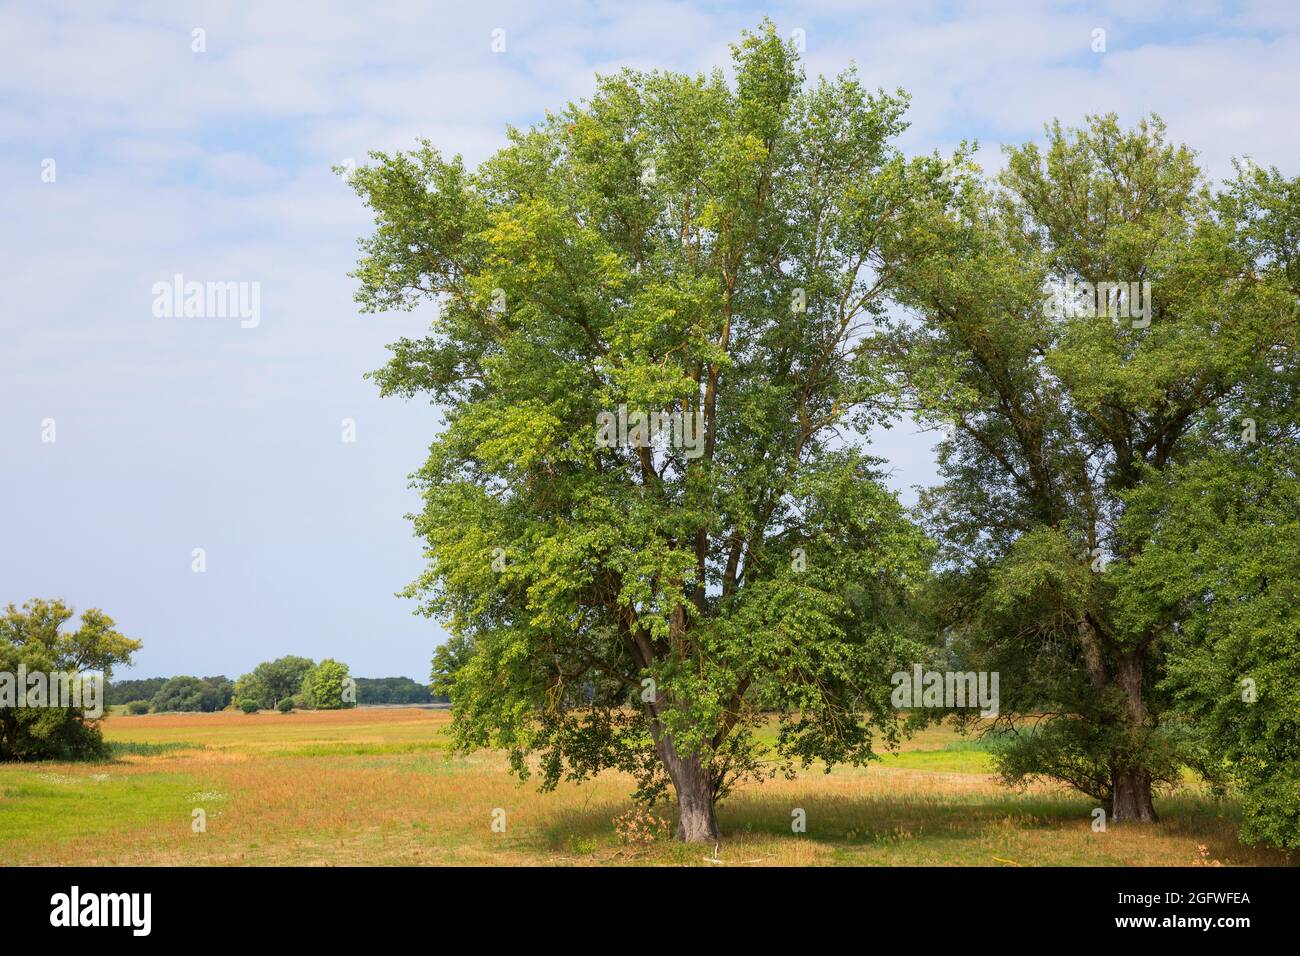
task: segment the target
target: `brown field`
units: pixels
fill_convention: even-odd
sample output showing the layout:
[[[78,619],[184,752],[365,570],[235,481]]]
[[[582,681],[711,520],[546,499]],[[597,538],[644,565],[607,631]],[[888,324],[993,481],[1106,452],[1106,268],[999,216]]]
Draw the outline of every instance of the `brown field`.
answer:
[[[613,773],[545,795],[509,776],[501,753],[451,754],[446,711],[384,708],[336,712],[189,714],[106,718],[104,728],[117,756],[103,764],[0,765],[0,846],[7,864],[332,865],[975,865],[1276,865],[1296,862],[1285,854],[1243,847],[1236,840],[1239,810],[1234,801],[1215,801],[1190,784],[1158,801],[1163,822],[1150,827],[1111,826],[1106,833],[1092,833],[1089,800],[1050,787],[1010,792],[990,775],[989,755],[945,727],[931,727],[871,767],[813,771],[741,790],[719,810],[724,839],[715,862],[710,851],[662,839],[642,848],[620,844],[612,821],[630,808],[631,780]],[[791,833],[792,810],[806,811],[807,833]],[[492,832],[492,814],[504,810],[506,832]],[[193,812],[206,813],[206,832],[193,831]]]

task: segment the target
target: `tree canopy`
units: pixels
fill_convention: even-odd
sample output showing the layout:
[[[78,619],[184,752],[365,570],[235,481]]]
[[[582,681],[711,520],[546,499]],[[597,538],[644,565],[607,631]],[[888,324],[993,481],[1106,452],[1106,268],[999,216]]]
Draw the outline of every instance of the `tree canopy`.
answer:
[[[1005,170],[986,178],[962,147],[950,158],[901,155],[905,95],[865,92],[853,72],[807,83],[794,48],[768,23],[733,46],[733,78],[630,71],[599,78],[593,95],[522,131],[474,171],[425,142],[409,153],[377,154],[349,180],[376,219],[355,273],[364,310],[437,306],[429,335],[399,340],[374,378],[384,395],[428,398],[445,425],[414,479],[424,503],[414,520],[429,566],[407,591],[453,635],[433,658],[433,688],[451,693],[458,745],[505,747],[519,776],[538,772],[545,788],[611,767],[636,775],[642,799],[675,789],[681,839],[716,839],[715,803],[737,784],[799,765],[865,762],[900,733],[890,674],[929,659],[1000,676],[998,764],[1005,781],[1061,780],[1103,804],[1114,821],[1155,821],[1155,795],[1191,766],[1216,786],[1235,778],[1248,794],[1251,835],[1293,846],[1296,818],[1292,698],[1293,556],[1283,553],[1294,521],[1298,184],[1245,162],[1221,188],[1208,183],[1191,148],[1170,142],[1157,116],[1126,129],[1111,115],[1046,128],[1046,143],[1008,148]],[[884,486],[864,436],[904,412],[944,429],[939,485],[924,492],[913,517]],[[1268,685],[1260,706],[1244,711],[1232,698],[1246,664]],[[753,733],[768,713],[779,721],[773,755],[762,753]]]
[[[48,683],[55,674],[67,679],[108,680],[115,665],[128,665],[141,643],[118,632],[114,620],[96,608],[83,611],[77,629],[64,628],[76,616],[74,609],[60,600],[34,599],[18,607],[10,603],[0,615],[0,674],[6,678],[0,686],[13,693],[18,675],[43,674]],[[0,693],[0,760],[61,759],[85,759],[105,756],[106,749],[94,715],[85,713],[88,708],[102,706],[101,685],[81,691],[79,699],[85,707],[54,700],[51,693],[39,701],[7,701]],[[94,701],[87,699],[87,691],[97,696]]]
[[[293,655],[287,655],[275,660],[261,663],[251,672],[240,677],[234,685],[233,699],[255,701],[261,709],[273,709],[282,700],[296,694],[301,690],[304,678],[315,664],[309,659]]]
[[[326,710],[342,709],[355,706],[357,702],[355,681],[351,679],[348,666],[331,658],[326,658],[306,672],[302,680],[298,702],[302,707]]]
[[[1154,820],[1153,793],[1190,763],[1209,773],[1182,722],[1163,719],[1171,701],[1162,680],[1180,619],[1127,613],[1153,529],[1124,519],[1132,495],[1224,445],[1240,423],[1243,399],[1266,378],[1289,332],[1285,316],[1295,303],[1294,284],[1245,237],[1255,228],[1230,189],[1217,194],[1207,185],[1189,148],[1169,144],[1158,118],[1124,130],[1111,115],[1074,130],[1049,126],[1046,145],[1010,148],[1006,170],[991,184],[972,177],[953,204],[926,232],[927,255],[916,260],[899,285],[914,322],[898,324],[893,367],[919,416],[952,427],[939,452],[943,483],[922,497],[929,528],[942,545],[939,615],[961,657],[1002,675],[1005,735],[1000,767],[1010,783],[1043,776],[1063,781],[1104,803],[1115,820]],[[1017,732],[1017,720],[1039,713],[1033,733]]]
[[[878,736],[895,734],[888,674],[918,658],[901,608],[928,571],[927,543],[886,488],[861,436],[883,417],[879,369],[861,345],[911,247],[915,220],[948,192],[950,165],[936,158],[905,159],[891,142],[903,129],[904,95],[866,92],[852,72],[806,85],[796,52],[768,23],[733,47],[735,78],[627,71],[599,79],[595,93],[528,130],[510,130],[508,145],[472,172],[426,143],[410,154],[376,154],[350,180],[376,218],[376,232],[362,242],[358,299],[365,309],[408,308],[432,298],[440,311],[427,338],[401,340],[375,378],[385,395],[428,396],[447,423],[417,477],[425,507],[414,519],[431,563],[409,592],[476,649],[454,683],[455,727],[461,746],[504,746],[517,773],[527,776],[535,753],[544,787],[614,766],[638,775],[643,797],[674,786],[685,840],[715,839],[714,802],[740,779],[773,772],[758,761],[752,730],[764,707],[783,715],[777,748],[782,761],[867,761]],[[653,418],[672,422],[656,442],[631,423]],[[617,441],[600,428],[619,420]]]

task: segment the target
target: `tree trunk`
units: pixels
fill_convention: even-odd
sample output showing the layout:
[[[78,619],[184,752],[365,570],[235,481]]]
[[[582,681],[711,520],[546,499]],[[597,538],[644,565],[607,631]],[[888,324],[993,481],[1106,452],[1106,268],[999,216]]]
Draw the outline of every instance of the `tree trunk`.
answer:
[[[707,766],[697,756],[683,757],[679,756],[670,736],[664,736],[656,747],[673,784],[679,807],[679,821],[676,833],[676,840],[689,843],[715,843],[720,839],[716,819],[712,783]]]
[[[1142,767],[1123,763],[1112,767],[1112,793],[1111,820],[1119,822],[1155,822],[1157,818],[1153,805],[1150,773]],[[1150,729],[1151,719],[1143,698],[1143,684],[1145,653],[1141,650],[1135,650],[1120,657],[1117,662],[1116,681],[1124,692],[1126,703],[1127,732],[1133,738],[1140,738]]]
[[[652,733],[657,753],[673,784],[679,807],[679,821],[676,833],[676,840],[689,843],[713,843],[719,841],[714,802],[714,791],[707,753],[680,754],[671,735],[665,731],[662,718],[665,708],[672,706],[671,701],[652,700],[648,703],[652,721]],[[669,622],[669,642],[673,648],[684,648],[688,621],[685,605],[678,605],[672,612]]]
[[[1111,808],[1111,819],[1115,822],[1137,822],[1148,823],[1157,822],[1157,817],[1153,806],[1150,774],[1135,767],[1114,772]]]

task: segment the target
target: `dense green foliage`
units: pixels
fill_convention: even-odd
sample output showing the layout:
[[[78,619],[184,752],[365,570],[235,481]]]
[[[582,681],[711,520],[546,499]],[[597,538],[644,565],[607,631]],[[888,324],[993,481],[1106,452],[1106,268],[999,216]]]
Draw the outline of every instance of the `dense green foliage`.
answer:
[[[201,709],[202,693],[202,684],[197,678],[190,676],[181,676],[172,678],[165,682],[151,702],[152,709],[157,712],[170,711],[197,711]]]
[[[253,671],[240,677],[233,687],[233,698],[237,700],[249,699],[257,702],[261,709],[271,709],[277,706],[280,700],[295,695],[301,690],[304,678],[314,665],[312,660],[292,655],[287,655],[275,660],[259,664]]]
[[[1300,848],[1300,547],[1300,455],[1261,450],[1247,458],[1228,452],[1186,465],[1164,483],[1145,488],[1132,499],[1126,525],[1148,529],[1151,543],[1133,565],[1124,616],[1145,623],[1176,622],[1165,680],[1175,706],[1218,771],[1241,784],[1244,800],[1243,840]]]
[[[329,710],[348,708],[356,705],[356,686],[346,665],[327,657],[311,668],[304,676],[296,703],[303,708]]]
[[[453,634],[433,657],[432,690],[451,695],[460,747],[504,746],[521,777],[539,769],[545,787],[613,766],[638,776],[642,798],[674,786],[685,839],[714,839],[713,803],[734,785],[800,762],[862,761],[900,729],[888,699],[890,671],[922,660],[921,634],[939,665],[1000,675],[997,761],[1005,781],[1061,780],[1105,805],[1114,821],[1154,821],[1154,796],[1191,766],[1217,787],[1235,779],[1248,798],[1247,838],[1295,846],[1300,809],[1295,743],[1295,355],[1300,185],[1246,164],[1220,189],[1207,184],[1191,149],[1169,143],[1157,117],[1124,130],[1111,115],[1009,151],[1005,171],[988,181],[965,155],[907,161],[889,143],[902,128],[903,96],[865,95],[852,74],[807,85],[793,53],[768,25],[735,47],[735,80],[628,71],[599,80],[593,96],[522,132],[473,172],[425,143],[411,154],[378,154],[350,180],[377,220],[355,273],[368,311],[435,301],[440,311],[427,338],[401,340],[375,378],[385,395],[429,397],[446,422],[416,480],[425,502],[414,523],[427,545],[428,570],[407,590]],[[942,483],[921,496],[926,541],[883,487],[861,437],[902,410],[949,430],[940,450]],[[762,709],[780,715],[775,761],[760,761],[751,733]],[[636,430],[643,412],[670,421],[672,435]],[[1259,684],[1259,698],[1242,707],[1243,677]]]
[[[911,252],[912,220],[947,190],[949,167],[939,160],[906,161],[889,142],[904,128],[902,96],[867,94],[851,73],[805,87],[796,54],[769,25],[734,48],[736,79],[627,71],[600,80],[594,95],[527,131],[510,131],[510,144],[472,173],[426,144],[411,154],[378,155],[351,180],[377,219],[376,233],[363,242],[358,299],[366,309],[404,308],[433,297],[441,308],[430,337],[400,341],[376,378],[385,395],[428,395],[447,422],[418,478],[425,500],[415,526],[428,545],[429,570],[409,591],[476,650],[452,686],[459,743],[504,746],[520,776],[537,763],[544,787],[616,766],[636,775],[647,798],[672,783],[681,809],[680,836],[707,841],[717,836],[712,804],[739,780],[775,772],[759,760],[752,733],[763,707],[781,714],[780,760],[866,761],[879,735],[894,735],[888,676],[919,653],[907,636],[904,600],[927,574],[927,545],[882,483],[860,437],[880,419],[879,375],[860,338],[883,308],[891,277]],[[699,421],[698,441],[599,443],[598,421],[620,408]]]
[[[356,678],[357,686],[357,703],[364,705],[403,704],[421,704],[433,702],[434,698],[427,686],[407,677],[387,677],[385,678]]]
[[[1300,296],[1300,179],[1287,180],[1275,172],[1244,165],[1237,180],[1219,201],[1224,217],[1235,223],[1234,244],[1255,265],[1254,277],[1278,291],[1279,336],[1264,364],[1243,381],[1217,417],[1206,425],[1201,453],[1133,493],[1125,519],[1126,535],[1150,542],[1125,575],[1124,617],[1142,627],[1166,629],[1171,647],[1163,687],[1207,762],[1241,787],[1244,800],[1243,841],[1300,848],[1300,546],[1300,354],[1295,347]]]
[[[429,690],[436,696],[450,700],[452,695],[456,677],[469,662],[473,655],[475,644],[471,634],[455,634],[435,649],[432,661]]]
[[[77,630],[63,628],[76,614],[63,601],[35,599],[18,607],[10,603],[0,615],[0,674],[9,675],[11,680],[21,673],[83,675],[102,674],[106,681],[115,665],[130,665],[132,655],[142,644],[119,633],[113,620],[97,608],[83,611]],[[18,706],[16,697],[13,706],[0,705],[0,760],[69,759],[103,758],[107,753],[97,723],[76,706]]]
[[[139,700],[150,701],[170,678],[162,677],[114,681],[108,681],[106,685],[106,705],[120,705]]]
[[[938,618],[950,649],[968,665],[1001,673],[1005,729],[1014,730],[1019,715],[1043,712],[1034,734],[1009,733],[1001,754],[1001,772],[1013,784],[1041,775],[1064,781],[1107,805],[1114,819],[1154,820],[1153,791],[1178,779],[1184,764],[1217,775],[1185,721],[1166,720],[1172,702],[1164,678],[1181,618],[1130,614],[1154,528],[1125,520],[1126,502],[1151,483],[1171,481],[1178,468],[1223,448],[1244,398],[1269,372],[1287,333],[1281,317],[1294,306],[1295,292],[1242,236],[1249,228],[1230,189],[1217,195],[1205,185],[1190,150],[1168,144],[1158,119],[1127,131],[1105,116],[1074,132],[1051,126],[1046,147],[1010,148],[1007,168],[993,185],[970,178],[953,208],[929,229],[929,252],[902,281],[916,322],[897,329],[895,370],[921,417],[953,427],[940,452],[944,483],[922,498],[930,529],[943,545]],[[1138,295],[1123,300],[1123,312],[1047,308],[1043,290],[1068,282],[1151,283],[1141,294],[1148,312],[1130,315]]]
[[[143,703],[145,709],[139,713],[148,712],[152,700],[154,710],[177,710],[208,711],[221,710],[236,704],[235,684],[223,676],[196,678],[183,675],[175,678],[162,677],[108,682],[106,686],[106,704],[123,705]],[[427,686],[407,677],[387,677],[383,678],[356,678],[356,704],[421,704],[433,702],[436,698]],[[196,681],[201,687],[198,698],[192,692],[186,697],[186,706],[160,706],[156,698],[165,685],[193,688]],[[307,703],[311,698],[303,693],[302,683],[295,692],[301,706],[320,706]],[[242,689],[258,688],[260,684],[256,678],[244,675]],[[309,679],[311,671],[306,671],[303,680]],[[338,680],[347,679],[346,672]],[[175,696],[169,691],[168,700]],[[446,700],[445,690],[440,696]],[[264,698],[254,697],[260,703]]]
[[[234,685],[224,676],[199,678],[191,676],[178,676],[165,681],[151,700],[151,709],[156,712],[179,711],[195,711],[210,712],[225,709],[233,698]]]

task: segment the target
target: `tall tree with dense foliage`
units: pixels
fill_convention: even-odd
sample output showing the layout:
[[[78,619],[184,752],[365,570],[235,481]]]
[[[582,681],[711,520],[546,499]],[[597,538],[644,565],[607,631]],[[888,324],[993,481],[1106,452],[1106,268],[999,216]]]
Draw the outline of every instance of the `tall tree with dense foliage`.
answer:
[[[224,675],[201,677],[201,686],[200,709],[206,712],[223,710],[231,704],[233,697],[234,684]]]
[[[114,666],[131,664],[131,656],[142,644],[119,633],[113,620],[97,608],[84,611],[75,630],[63,627],[75,617],[75,611],[61,601],[36,599],[22,605],[21,609],[10,603],[0,615],[0,674],[6,675],[11,683],[18,674],[83,675],[102,674],[105,681],[110,677]],[[91,759],[107,755],[98,724],[78,706],[19,706],[0,700],[0,760],[61,759]]]
[[[1167,627],[1172,643],[1164,686],[1173,696],[1173,707],[1219,772],[1239,785],[1243,799],[1242,841],[1300,849],[1300,545],[1300,353],[1296,341],[1300,302],[1300,178],[1286,179],[1274,171],[1246,166],[1219,203],[1226,217],[1237,224],[1236,244],[1254,265],[1254,279],[1271,284],[1281,332],[1266,362],[1203,429],[1204,448],[1196,458],[1171,469],[1130,496],[1125,516],[1126,534],[1150,543],[1125,571],[1123,613],[1140,627]]]
[[[916,321],[896,332],[895,365],[922,416],[952,429],[941,447],[942,484],[922,499],[930,525],[943,544],[943,610],[950,646],[980,668],[1001,672],[1003,725],[1037,713],[1037,732],[1008,734],[1000,768],[1011,783],[1042,776],[1065,782],[1100,801],[1120,821],[1154,821],[1153,793],[1191,762],[1209,771],[1184,722],[1167,720],[1171,693],[1162,685],[1177,621],[1127,614],[1128,568],[1142,561],[1152,530],[1123,520],[1128,498],[1143,487],[1215,446],[1214,432],[1268,367],[1286,331],[1280,316],[1286,293],[1242,242],[1239,210],[1206,187],[1191,150],[1168,143],[1158,119],[1122,130],[1113,117],[1097,117],[1078,131],[1050,127],[1046,145],[1009,149],[1007,167],[991,187],[971,179],[953,208],[924,237],[931,252],[903,277]]]
[[[358,299],[366,310],[406,308],[432,298],[440,309],[429,337],[399,341],[376,379],[385,395],[430,397],[446,420],[417,479],[425,505],[415,519],[431,565],[409,591],[454,634],[474,638],[475,653],[453,682],[454,726],[461,747],[503,746],[521,777],[537,768],[545,788],[613,766],[637,775],[642,798],[675,790],[681,840],[716,840],[715,803],[740,781],[772,773],[753,736],[764,706],[779,711],[778,761],[865,762],[880,735],[895,735],[888,675],[918,658],[900,607],[928,569],[927,544],[881,481],[860,437],[879,419],[879,377],[872,357],[860,348],[913,241],[913,220],[949,187],[949,166],[937,159],[905,160],[890,143],[903,128],[903,96],[867,94],[852,73],[806,85],[795,50],[769,24],[734,47],[735,79],[626,71],[599,80],[593,96],[522,132],[474,172],[426,144],[410,154],[378,155],[351,180],[377,219],[376,232],[362,243]],[[654,443],[642,415],[672,423]]]

